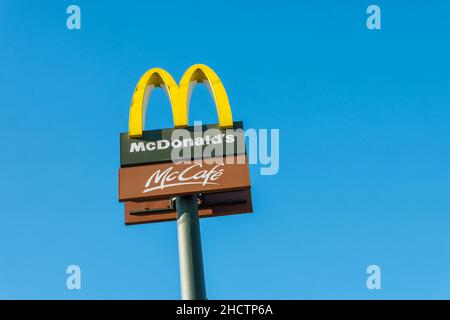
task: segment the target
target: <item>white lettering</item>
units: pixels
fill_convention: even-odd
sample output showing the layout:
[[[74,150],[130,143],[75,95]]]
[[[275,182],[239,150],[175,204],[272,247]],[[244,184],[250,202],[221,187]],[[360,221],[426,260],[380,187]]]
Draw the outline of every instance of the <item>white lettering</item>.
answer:
[[[158,142],[157,140],[157,145],[158,149],[166,149],[170,146],[170,142],[167,140],[159,140]]]
[[[167,168],[163,171],[159,170],[155,171],[149,178],[146,183],[143,193],[147,193],[156,190],[162,190],[166,188],[183,185],[194,185],[196,184],[205,186],[208,185],[219,185],[218,181],[223,174],[224,170],[219,168],[223,166],[223,164],[219,164],[209,170],[203,170],[195,171],[202,168],[202,164],[194,164],[180,172],[172,167]]]
[[[146,144],[146,148],[148,151],[152,151],[156,149],[156,143],[154,142],[149,142]]]
[[[145,147],[144,142],[138,142],[140,143],[133,142],[130,146],[130,153],[134,152],[145,151]]]

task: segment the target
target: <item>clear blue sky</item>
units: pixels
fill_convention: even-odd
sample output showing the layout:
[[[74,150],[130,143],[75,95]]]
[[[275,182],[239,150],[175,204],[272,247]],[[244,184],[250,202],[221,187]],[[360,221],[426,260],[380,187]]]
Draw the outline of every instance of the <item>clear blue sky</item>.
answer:
[[[450,298],[450,3],[446,1],[253,1],[111,1],[61,0],[45,1],[1,0],[0,5],[0,213],[0,298],[143,298],[180,299],[176,222],[127,227],[123,224],[123,205],[118,203],[119,133],[127,130],[129,105],[136,82],[146,69],[157,66],[168,70],[177,80],[190,65],[201,62],[212,67],[221,77],[229,96],[235,120],[243,120],[247,128],[279,128],[281,137],[280,172],[274,176],[260,176],[258,164],[250,169],[255,213],[202,220],[201,224],[208,297],[212,299],[411,298]],[[171,127],[170,104],[160,89],[152,96],[146,128]],[[203,86],[193,91],[191,121],[217,122],[213,102]],[[65,267],[75,263],[82,268],[82,291],[67,291]],[[382,9],[382,30],[372,32],[366,28],[366,7],[373,2]],[[82,30],[66,30],[66,7],[74,2],[82,9]],[[366,266],[377,263],[382,269],[382,290],[366,289]]]

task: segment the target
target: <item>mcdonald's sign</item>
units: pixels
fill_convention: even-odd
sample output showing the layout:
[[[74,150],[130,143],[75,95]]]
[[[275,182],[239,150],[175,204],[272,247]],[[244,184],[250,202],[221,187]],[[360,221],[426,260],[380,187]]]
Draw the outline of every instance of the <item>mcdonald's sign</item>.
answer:
[[[221,81],[214,71],[206,65],[196,64],[187,69],[178,85],[169,73],[160,68],[154,68],[147,71],[138,82],[132,98],[129,117],[129,131],[120,135],[119,201],[125,202],[125,224],[131,224],[175,220],[175,212],[170,200],[173,196],[195,194],[200,195],[202,200],[198,207],[200,217],[252,212],[249,171],[245,148],[242,122],[234,122],[227,94]],[[215,102],[219,123],[196,127],[188,127],[188,120],[191,92],[199,82],[207,87]],[[166,92],[171,104],[174,128],[144,131],[147,105],[154,88],[161,88]]]

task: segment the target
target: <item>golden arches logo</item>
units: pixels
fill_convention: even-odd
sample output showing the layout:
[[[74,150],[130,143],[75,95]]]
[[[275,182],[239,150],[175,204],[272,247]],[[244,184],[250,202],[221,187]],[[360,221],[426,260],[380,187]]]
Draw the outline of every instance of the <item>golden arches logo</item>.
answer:
[[[161,68],[153,68],[147,71],[140,79],[134,92],[130,108],[129,123],[129,136],[133,138],[142,137],[142,133],[145,126],[146,111],[149,98],[153,89],[159,87],[165,90],[169,98],[172,109],[174,128],[183,128],[188,126],[189,105],[192,89],[199,83],[203,83],[209,90],[214,100],[216,106],[220,128],[229,128],[233,127],[233,122],[231,110],[227,95],[224,87],[221,81],[215,72],[207,66],[202,64],[196,64],[187,69],[180,81],[179,86],[170,74]]]

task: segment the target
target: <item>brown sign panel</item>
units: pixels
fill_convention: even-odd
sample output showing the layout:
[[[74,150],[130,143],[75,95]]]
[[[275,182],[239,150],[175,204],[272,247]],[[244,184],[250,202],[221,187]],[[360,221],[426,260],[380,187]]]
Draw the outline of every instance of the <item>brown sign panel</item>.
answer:
[[[245,155],[237,155],[217,158],[217,162],[210,163],[203,161],[177,164],[171,163],[152,164],[143,166],[119,168],[119,201],[129,201],[159,199],[167,198],[172,196],[204,193],[221,192],[248,189],[250,188],[250,181],[248,165]]]
[[[210,217],[253,212],[250,189],[245,190],[204,194],[199,204],[198,209],[200,218],[206,217]],[[144,201],[129,201],[125,202],[125,224],[129,225],[156,222],[171,221],[176,220],[176,209],[172,207],[171,199],[163,199]]]

